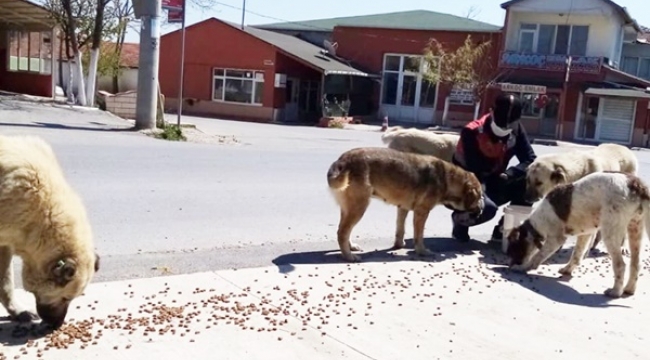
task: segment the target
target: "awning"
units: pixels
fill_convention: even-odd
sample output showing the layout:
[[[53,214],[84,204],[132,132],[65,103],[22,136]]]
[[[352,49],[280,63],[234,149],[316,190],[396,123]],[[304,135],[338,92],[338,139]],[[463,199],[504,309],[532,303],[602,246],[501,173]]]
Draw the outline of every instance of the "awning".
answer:
[[[644,91],[641,89],[625,89],[603,88],[599,88],[589,87],[584,93],[590,95],[607,96],[622,97],[642,99],[650,99],[650,91]]]
[[[43,7],[26,0],[0,0],[0,28],[7,30],[43,31],[48,31],[54,28],[55,24],[49,11]]]

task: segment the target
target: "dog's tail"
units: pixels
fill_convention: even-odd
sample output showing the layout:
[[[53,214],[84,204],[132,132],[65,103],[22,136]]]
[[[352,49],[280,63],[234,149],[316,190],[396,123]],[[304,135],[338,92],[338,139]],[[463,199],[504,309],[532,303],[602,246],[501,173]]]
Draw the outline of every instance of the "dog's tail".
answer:
[[[332,164],[329,169],[327,175],[327,179],[330,189],[335,190],[341,191],[348,187],[349,183],[349,171],[347,167],[343,161],[339,159]]]
[[[398,135],[398,130],[402,130],[404,129],[400,126],[396,126],[389,128],[382,134],[381,138],[383,143],[385,144],[389,144],[394,138],[394,137]]]

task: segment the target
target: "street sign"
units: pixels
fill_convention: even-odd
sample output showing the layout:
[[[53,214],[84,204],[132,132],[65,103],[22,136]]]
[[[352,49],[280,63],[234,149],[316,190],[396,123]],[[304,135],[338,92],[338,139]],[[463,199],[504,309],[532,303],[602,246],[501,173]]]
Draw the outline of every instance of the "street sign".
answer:
[[[184,0],[162,0],[162,9],[165,10],[182,10],[183,6]]]
[[[169,9],[171,10],[168,10],[167,18],[167,22],[170,23],[182,23],[183,21],[183,10],[175,10]]]

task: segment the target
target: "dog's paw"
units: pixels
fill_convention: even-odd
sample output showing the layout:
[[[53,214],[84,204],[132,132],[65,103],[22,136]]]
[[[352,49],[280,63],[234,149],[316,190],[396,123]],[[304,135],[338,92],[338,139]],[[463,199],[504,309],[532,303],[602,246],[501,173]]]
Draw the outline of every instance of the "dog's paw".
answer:
[[[357,255],[350,253],[351,254],[346,254],[342,255],[343,259],[348,262],[359,262],[361,261],[361,257]]]
[[[356,252],[362,251],[362,249],[359,245],[355,243],[351,243],[350,245],[351,251],[358,251]]]
[[[570,264],[567,265],[559,270],[558,271],[560,274],[571,277],[573,272],[574,268],[575,267]]]
[[[611,288],[606,290],[605,289],[604,294],[607,296],[611,298],[619,298],[621,297],[623,292],[622,289]]]
[[[403,239],[400,240],[396,239],[392,248],[396,250],[401,249],[405,247],[405,243]]]
[[[25,310],[21,311],[11,311],[10,314],[10,319],[15,322],[24,323],[26,323],[34,321],[39,320],[39,317],[35,313]]]
[[[509,268],[512,270],[516,272],[523,273],[527,273],[530,269],[528,266],[522,265],[513,265]]]
[[[636,290],[636,285],[628,285],[624,288],[623,292],[624,294],[629,295],[634,295]]]
[[[424,247],[419,247],[421,248],[415,248],[415,251],[417,255],[422,256],[431,256],[435,254],[430,250]]]

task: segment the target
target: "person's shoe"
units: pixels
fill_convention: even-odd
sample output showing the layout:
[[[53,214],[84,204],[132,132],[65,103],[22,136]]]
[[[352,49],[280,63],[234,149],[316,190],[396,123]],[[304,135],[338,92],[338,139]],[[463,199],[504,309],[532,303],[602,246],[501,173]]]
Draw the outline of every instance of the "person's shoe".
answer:
[[[470,241],[470,237],[468,233],[469,229],[469,228],[464,226],[458,225],[454,225],[452,232],[452,238],[459,241],[464,242],[468,242]]]
[[[499,244],[502,242],[503,238],[503,227],[504,217],[501,217],[501,218],[496,226],[494,227],[490,241],[492,243]]]

